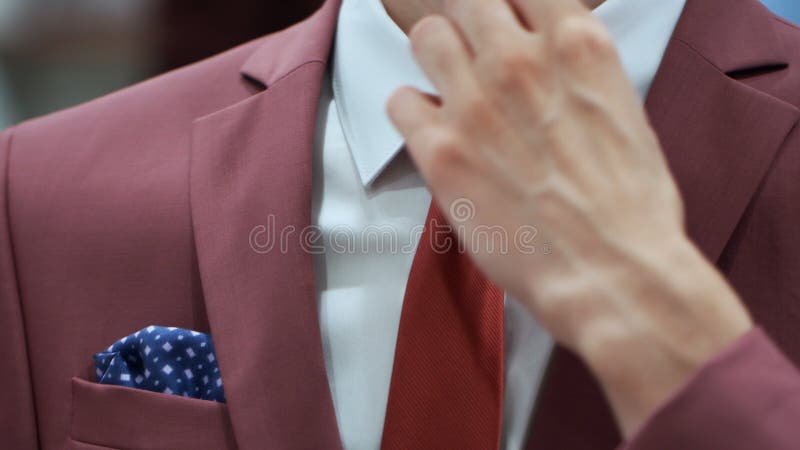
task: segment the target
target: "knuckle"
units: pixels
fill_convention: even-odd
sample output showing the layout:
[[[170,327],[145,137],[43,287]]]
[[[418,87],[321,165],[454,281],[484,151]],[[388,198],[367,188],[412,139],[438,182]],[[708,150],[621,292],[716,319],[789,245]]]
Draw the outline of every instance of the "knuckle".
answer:
[[[510,64],[501,64],[489,71],[490,84],[502,92],[509,92],[517,89],[524,85],[524,74],[517,66]]]
[[[513,88],[518,88],[525,84],[527,79],[537,74],[541,68],[537,57],[530,52],[523,51],[517,48],[504,47],[498,50],[496,57],[498,61],[490,71],[494,82],[502,87]]]
[[[493,46],[492,51],[479,56],[477,62],[479,75],[487,85],[503,94],[516,94],[521,90],[536,90],[549,76],[549,71],[553,69],[547,60],[548,56],[540,41],[533,39],[507,39]]]
[[[559,57],[566,62],[583,62],[600,59],[604,59],[614,54],[615,50],[614,44],[610,34],[600,22],[591,16],[578,16],[565,19],[555,28],[554,43],[554,48]]]

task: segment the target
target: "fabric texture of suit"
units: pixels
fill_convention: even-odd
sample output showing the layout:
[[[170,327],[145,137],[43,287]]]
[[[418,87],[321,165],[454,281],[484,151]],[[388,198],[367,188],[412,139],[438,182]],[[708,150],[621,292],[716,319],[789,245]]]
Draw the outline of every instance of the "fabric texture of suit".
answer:
[[[334,449],[341,447],[324,365],[315,298],[312,257],[297,236],[311,221],[311,148],[320,87],[328,59],[339,1],[329,0],[313,16],[298,25],[81,106],[18,125],[0,136],[0,370],[0,434],[5,448]],[[686,203],[688,232],[705,254],[724,272],[770,339],[756,331],[713,360],[626,445],[631,449],[783,449],[800,442],[800,432],[793,422],[800,414],[800,376],[776,348],[800,363],[800,239],[796,239],[800,216],[800,30],[768,12],[757,0],[689,0],[645,104]],[[227,405],[93,383],[92,353],[151,322],[212,333],[225,386]],[[552,358],[531,425],[529,448],[568,450],[613,448],[621,443],[607,405],[596,383],[575,356],[558,349]],[[270,252],[254,252],[251,238],[266,226],[294,232]]]

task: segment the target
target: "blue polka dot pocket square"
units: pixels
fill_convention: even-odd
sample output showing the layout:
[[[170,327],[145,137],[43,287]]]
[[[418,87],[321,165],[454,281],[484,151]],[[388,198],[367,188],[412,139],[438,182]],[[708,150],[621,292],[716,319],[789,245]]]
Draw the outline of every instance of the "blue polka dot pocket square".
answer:
[[[112,344],[107,350],[94,355],[97,383],[122,386],[225,403],[225,398],[221,376],[218,366],[211,335],[190,330],[171,327],[149,326]]]

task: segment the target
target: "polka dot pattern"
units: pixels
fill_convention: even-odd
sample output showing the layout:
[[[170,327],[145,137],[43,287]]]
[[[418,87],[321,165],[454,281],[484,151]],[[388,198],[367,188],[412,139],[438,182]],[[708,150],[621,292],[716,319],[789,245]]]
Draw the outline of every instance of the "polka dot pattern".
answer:
[[[225,403],[225,398],[221,376],[216,359],[213,343],[210,335],[180,328],[151,325],[112,344],[107,350],[94,355],[97,383],[122,386]]]

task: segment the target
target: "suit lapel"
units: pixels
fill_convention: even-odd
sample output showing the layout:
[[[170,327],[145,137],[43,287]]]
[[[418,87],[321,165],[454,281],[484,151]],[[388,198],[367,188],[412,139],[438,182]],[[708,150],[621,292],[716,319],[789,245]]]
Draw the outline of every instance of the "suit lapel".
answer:
[[[193,128],[191,172],[191,207],[199,267],[211,331],[214,339],[236,440],[241,449],[283,448],[318,448],[335,449],[341,447],[329,386],[326,377],[316,303],[311,252],[303,251],[303,230],[311,224],[311,164],[316,110],[338,10],[338,0],[329,0],[314,16],[289,29],[268,37],[242,68],[243,75],[267,88],[243,101],[195,121]]]
[[[682,194],[686,208],[686,224],[689,235],[710,261],[717,260],[775,156],[800,115],[794,106],[747,85],[739,76],[787,69],[781,41],[775,33],[770,13],[754,0],[688,0],[645,104],[651,122],[661,142],[665,156]],[[557,347],[551,360],[531,425],[528,444],[529,449],[582,449],[615,448],[620,439],[608,406],[597,384],[585,366],[573,354]]]
[[[681,191],[686,207],[686,225],[690,236],[710,260],[716,262],[772,161],[799,117],[797,108],[773,96],[752,88],[735,78],[739,73],[785,70],[786,64],[781,43],[775,34],[771,17],[764,7],[753,1],[692,0],[688,2],[683,19],[676,30],[646,104],[651,121],[659,137],[671,170]]]

